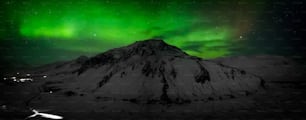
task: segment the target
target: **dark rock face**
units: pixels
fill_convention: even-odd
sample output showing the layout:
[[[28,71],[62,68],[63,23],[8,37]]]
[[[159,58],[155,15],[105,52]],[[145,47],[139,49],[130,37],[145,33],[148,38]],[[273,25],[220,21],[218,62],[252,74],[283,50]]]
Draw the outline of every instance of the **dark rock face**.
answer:
[[[96,56],[84,62],[81,67],[78,71],[78,74],[81,74],[87,70],[88,68],[92,68],[101,66],[105,64],[109,64],[113,62],[115,62],[116,58],[115,60],[112,54],[101,54],[103,55]]]
[[[87,56],[81,56],[76,59],[76,63],[81,64],[82,64],[89,59]]]
[[[198,62],[198,64],[200,68],[200,73],[195,75],[195,81],[198,83],[202,83],[203,85],[206,81],[210,81],[210,79],[208,71]]]
[[[98,87],[102,87],[103,85],[107,83],[112,76],[112,73],[109,74],[103,77],[103,79],[98,83]]]
[[[125,47],[114,49],[108,51],[90,58],[85,57],[81,57],[74,61],[73,69],[66,66],[67,63],[63,64],[61,68],[49,69],[47,73],[51,73],[60,69],[59,73],[56,74],[64,76],[48,76],[49,81],[55,80],[68,79],[63,81],[59,87],[68,91],[74,91],[67,96],[71,96],[78,95],[78,92],[88,95],[93,94],[99,97],[104,98],[120,99],[137,103],[143,103],[143,102],[151,104],[158,103],[166,104],[173,103],[187,103],[196,100],[213,100],[221,98],[224,96],[230,96],[234,98],[242,95],[246,92],[251,93],[255,92],[263,88],[263,80],[242,70],[226,66],[213,62],[190,56],[176,47],[169,45],[161,40],[152,40],[141,41]]]

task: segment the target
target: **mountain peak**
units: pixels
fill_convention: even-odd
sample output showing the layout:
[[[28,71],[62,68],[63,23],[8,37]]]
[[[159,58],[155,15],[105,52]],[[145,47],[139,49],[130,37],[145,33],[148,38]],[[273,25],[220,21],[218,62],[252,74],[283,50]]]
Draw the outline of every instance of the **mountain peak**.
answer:
[[[162,44],[167,45],[166,41],[165,43],[164,40],[160,39],[146,39],[148,40],[136,41],[135,44],[150,44],[155,45]]]
[[[149,40],[138,41],[130,45],[124,47],[112,49],[103,53],[97,55],[88,59],[83,63],[81,68],[78,73],[80,74],[81,73],[89,68],[93,67],[94,66],[101,66],[107,64],[113,64],[121,62],[132,61],[144,60],[151,57],[160,59],[166,57],[188,57],[188,55],[177,47],[167,44],[167,43],[160,39],[147,39]]]
[[[176,47],[168,44],[161,39],[147,39],[149,40],[138,41],[133,44],[129,46],[127,46],[129,53],[134,54],[140,54],[141,56],[145,55],[154,55],[165,56],[174,55],[183,56],[187,55],[187,54],[183,52],[183,51]]]
[[[165,42],[163,41],[165,40],[159,39],[146,39],[148,40],[137,41],[131,45],[129,46],[134,47],[148,47],[152,49],[157,48],[161,48],[169,46],[172,46],[170,45]]]

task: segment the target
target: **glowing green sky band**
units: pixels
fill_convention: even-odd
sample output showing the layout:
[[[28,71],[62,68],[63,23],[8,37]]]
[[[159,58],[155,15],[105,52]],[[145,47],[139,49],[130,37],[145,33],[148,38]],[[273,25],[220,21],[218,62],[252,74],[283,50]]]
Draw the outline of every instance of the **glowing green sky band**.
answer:
[[[13,18],[18,18],[20,25],[19,31],[21,35],[34,40],[39,40],[47,38],[59,42],[51,47],[55,48],[67,50],[84,52],[99,53],[112,48],[126,45],[138,40],[142,40],[152,38],[162,38],[170,44],[180,47],[188,53],[196,56],[208,58],[218,57],[230,54],[229,45],[234,41],[240,38],[238,36],[245,34],[241,31],[242,25],[234,24],[237,17],[229,18],[227,23],[222,16],[229,14],[227,10],[217,5],[207,5],[203,3],[192,4],[187,1],[182,0],[174,1],[145,2],[138,0],[131,2],[124,0],[98,2],[94,0],[74,2],[70,1],[63,2],[63,1],[52,0],[48,2],[35,1],[26,1],[28,4],[22,5],[17,9],[24,12],[17,14],[12,14]],[[213,10],[223,10],[223,13],[218,13]]]

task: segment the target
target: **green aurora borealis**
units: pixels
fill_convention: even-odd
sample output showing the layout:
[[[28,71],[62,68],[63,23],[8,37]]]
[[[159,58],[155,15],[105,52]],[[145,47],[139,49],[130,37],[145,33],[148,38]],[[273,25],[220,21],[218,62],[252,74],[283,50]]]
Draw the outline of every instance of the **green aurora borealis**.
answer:
[[[152,1],[136,1],[132,2],[128,1],[108,1],[100,2],[96,1],[64,2],[58,2],[54,1],[29,3],[29,5],[23,6],[26,9],[31,8],[34,10],[27,11],[19,15],[22,19],[20,26],[20,35],[34,39],[41,38],[47,38],[78,41],[85,44],[79,45],[72,43],[71,45],[59,44],[55,47],[84,52],[100,52],[104,49],[110,49],[109,44],[111,44],[115,47],[126,45],[138,40],[142,40],[157,37],[161,37],[171,44],[183,48],[187,52],[193,55],[207,58],[224,56],[230,52],[227,48],[221,48],[220,47],[230,45],[231,40],[238,39],[237,34],[239,36],[245,34],[240,29],[246,26],[235,25],[231,22],[237,22],[236,19],[241,19],[240,16],[233,16],[234,18],[228,21],[222,21],[223,18],[217,18],[217,14],[223,15],[228,13],[224,10],[219,13],[208,13],[213,11],[205,10],[205,4],[209,7],[209,2],[198,5],[188,1],[179,0],[177,1],[160,2]],[[195,49],[189,48],[193,46],[185,46],[193,42],[200,42],[201,46]],[[82,41],[84,39],[93,41],[100,46],[91,46]],[[219,47],[219,48],[214,50],[207,49]],[[233,8],[226,6],[228,10]],[[215,6],[221,8],[223,6]],[[245,20],[250,18],[242,18]],[[243,12],[241,11],[233,11],[236,12]]]
[[[251,0],[247,1],[235,0],[231,1],[223,0],[150,0],[146,1],[142,0],[105,0],[101,1],[97,0],[81,0],[77,1],[71,0],[50,0],[46,1],[36,0],[25,0],[19,2],[15,0],[3,3],[4,15],[9,20],[4,24],[13,23],[9,28],[7,25],[2,26],[2,30],[0,36],[1,40],[15,36],[14,41],[19,41],[24,43],[23,45],[29,47],[20,47],[24,50],[23,53],[14,52],[19,55],[24,54],[31,56],[42,56],[48,59],[42,61],[34,57],[22,58],[26,61],[36,61],[36,63],[47,63],[65,59],[71,59],[81,55],[94,55],[110,49],[127,45],[136,41],[154,38],[162,38],[168,43],[176,46],[188,53],[192,55],[204,58],[213,58],[227,56],[235,54],[235,50],[247,47],[248,35],[258,27],[255,21],[261,14],[266,6],[263,0]]]

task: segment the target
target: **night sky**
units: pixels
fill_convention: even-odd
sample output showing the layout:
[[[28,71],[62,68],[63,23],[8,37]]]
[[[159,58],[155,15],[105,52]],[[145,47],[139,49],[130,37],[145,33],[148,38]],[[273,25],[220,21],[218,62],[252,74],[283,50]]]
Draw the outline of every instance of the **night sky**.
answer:
[[[32,66],[76,58],[81,55],[91,56],[113,48],[124,46],[132,43],[136,41],[154,38],[160,38],[169,44],[177,46],[189,54],[207,59],[229,56],[243,55],[266,54],[279,55],[297,58],[303,57],[303,51],[306,51],[302,36],[306,31],[303,18],[306,14],[303,1],[293,0],[275,2],[266,0],[154,0],[43,0],[2,0],[0,8],[0,53],[1,57],[0,62],[3,66]]]

